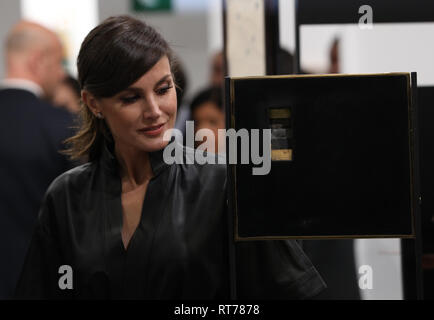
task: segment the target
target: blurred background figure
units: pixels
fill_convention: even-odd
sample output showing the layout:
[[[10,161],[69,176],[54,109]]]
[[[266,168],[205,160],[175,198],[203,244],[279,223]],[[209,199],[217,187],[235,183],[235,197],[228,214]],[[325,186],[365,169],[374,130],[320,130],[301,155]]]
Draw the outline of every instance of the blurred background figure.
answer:
[[[36,93],[40,97],[47,99],[52,99],[59,83],[65,78],[65,73],[62,66],[63,54],[63,49],[60,41],[54,33],[38,24],[26,21],[23,21],[14,26],[6,41],[6,63],[7,73],[6,78],[1,85],[4,87],[23,87],[27,89],[32,88],[32,92]]]
[[[71,76],[68,75],[58,86],[53,97],[53,101],[52,101],[55,106],[62,107],[69,111],[69,112],[73,114],[77,114],[80,110],[80,106],[81,94],[80,86],[77,80]]]
[[[210,85],[216,87],[223,87],[224,77],[224,58],[223,53],[224,52],[220,51],[213,55],[211,60],[210,81]]]
[[[65,75],[62,65],[63,49],[58,37],[51,31],[37,24],[25,21],[21,21],[12,28],[7,37],[5,45],[6,77],[0,84],[0,175],[1,179],[0,190],[0,269],[0,299],[7,299],[12,297],[19,276],[41,202],[47,188],[54,178],[72,166],[59,152],[62,148],[62,141],[71,135],[72,119],[70,113],[63,109],[54,107],[46,101],[52,100],[59,84],[63,81]]]
[[[174,78],[176,86],[177,104],[177,115],[176,119],[175,128],[179,129],[183,134],[184,138],[185,136],[186,126],[186,122],[190,116],[189,104],[185,102],[185,94],[188,89],[188,79],[183,65],[178,56],[174,60]]]
[[[332,43],[330,50],[329,56],[330,62],[329,73],[340,73],[340,65],[339,50],[339,46],[340,40],[337,38],[335,38]]]
[[[219,51],[210,58],[209,75],[209,83],[207,87],[199,91],[193,98],[190,103],[185,103],[184,98],[184,93],[187,89],[187,79],[182,65],[178,59],[176,60],[175,77],[177,84],[178,112],[175,128],[181,130],[185,141],[186,133],[186,121],[191,120],[195,121],[195,130],[202,128],[207,128],[215,131],[216,138],[218,128],[225,129],[225,122],[223,106],[223,98],[224,68],[224,57],[222,51]],[[192,114],[197,108],[196,115]],[[215,148],[214,153],[219,148]]]
[[[183,104],[184,106],[184,100],[185,92],[187,91],[188,87],[188,82],[187,75],[186,73],[183,65],[178,57],[177,56],[174,60],[174,64],[175,64],[173,68],[174,72],[174,76],[176,85],[177,105],[178,111]]]
[[[214,149],[208,149],[208,151],[216,153],[225,153],[225,134],[219,136],[218,129],[225,129],[225,116],[223,108],[222,90],[221,87],[210,87],[198,93],[198,94],[193,100],[191,104],[191,113],[195,128],[195,133],[201,129],[209,129],[214,133],[215,141]],[[196,142],[199,145],[204,142]]]

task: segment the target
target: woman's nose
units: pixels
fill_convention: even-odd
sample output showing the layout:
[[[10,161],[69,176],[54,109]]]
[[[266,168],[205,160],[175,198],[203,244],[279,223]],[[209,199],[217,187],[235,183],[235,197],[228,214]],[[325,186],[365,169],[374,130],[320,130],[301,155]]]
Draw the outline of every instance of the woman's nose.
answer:
[[[143,114],[146,119],[155,119],[160,117],[162,113],[162,112],[159,105],[157,100],[153,97],[151,97],[148,99],[148,103],[144,106]]]

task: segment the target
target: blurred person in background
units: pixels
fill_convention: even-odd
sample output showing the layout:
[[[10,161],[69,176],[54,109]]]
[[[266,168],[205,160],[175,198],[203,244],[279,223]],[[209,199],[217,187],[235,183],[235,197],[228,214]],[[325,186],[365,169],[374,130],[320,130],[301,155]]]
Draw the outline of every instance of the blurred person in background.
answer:
[[[209,68],[209,87],[219,87],[223,88],[224,74],[223,55],[223,51],[218,51],[212,56],[211,61]],[[194,120],[191,111],[192,111],[190,103],[182,103],[178,102],[178,113],[175,128],[179,129],[183,134],[185,141],[186,133],[186,121],[190,120]],[[177,81],[177,95],[179,100],[179,97],[183,98],[182,92],[186,92],[187,80],[186,74],[180,62],[176,58],[175,63],[175,70],[174,74]]]
[[[223,87],[224,77],[224,58],[223,51],[218,51],[218,52],[214,54],[211,61],[210,76],[210,85],[214,87]]]
[[[209,129],[214,133],[215,141],[214,149],[208,149],[209,152],[218,153],[225,153],[225,133],[219,135],[218,129],[225,129],[225,116],[223,108],[223,100],[221,87],[209,87],[209,88],[202,90],[193,100],[191,104],[191,113],[195,128],[195,133],[201,129]],[[198,141],[196,147],[204,142],[202,141]],[[219,140],[220,142],[220,149],[219,146]]]
[[[179,59],[175,55],[173,63],[173,70],[175,81],[175,86],[177,98],[177,116],[175,124],[175,128],[179,129],[185,137],[186,127],[186,122],[190,117],[190,110],[188,102],[185,101],[185,94],[188,89],[188,78],[183,65]]]
[[[328,72],[331,74],[334,73],[340,73],[340,65],[339,48],[340,42],[339,38],[335,38],[332,43],[329,53],[329,58],[330,64]]]
[[[178,100],[178,113],[175,128],[181,130],[185,140],[186,134],[186,121],[191,120],[199,120],[197,117],[200,117],[201,128],[195,128],[195,130],[202,128],[208,128],[214,131],[215,128],[215,135],[217,138],[217,128],[225,129],[225,124],[223,106],[222,89],[216,89],[219,88],[223,88],[224,76],[224,57],[222,51],[218,51],[211,57],[209,69],[209,83],[207,88],[203,89],[192,98],[191,103],[180,103]],[[177,93],[178,99],[183,97],[182,92],[186,92],[187,80],[186,75],[182,66],[177,58],[175,61],[175,70],[174,74],[177,81]],[[194,108],[199,107],[198,102],[203,103],[209,102],[218,108],[209,108],[211,105],[204,105],[204,108],[197,108],[196,117],[192,114]],[[214,93],[219,92],[219,97]],[[195,124],[199,125],[196,121]],[[216,123],[218,124],[216,128]]]
[[[0,84],[0,195],[0,299],[7,299],[12,297],[24,260],[44,193],[53,179],[71,166],[67,158],[59,153],[63,141],[72,134],[69,128],[72,124],[72,117],[66,110],[54,107],[46,101],[52,99],[58,85],[63,79],[65,75],[62,65],[63,52],[61,44],[55,33],[37,24],[21,20],[10,31],[5,42],[6,77]]]
[[[71,76],[68,75],[59,85],[56,90],[52,101],[54,105],[59,107],[63,107],[71,113],[76,115],[80,111],[80,107],[81,93],[80,86],[77,80]]]

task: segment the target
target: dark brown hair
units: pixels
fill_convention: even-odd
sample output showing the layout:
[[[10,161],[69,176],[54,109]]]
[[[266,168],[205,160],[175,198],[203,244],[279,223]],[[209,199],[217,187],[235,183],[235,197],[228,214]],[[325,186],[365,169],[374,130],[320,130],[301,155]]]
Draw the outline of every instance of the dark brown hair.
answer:
[[[155,29],[143,22],[128,16],[118,16],[108,18],[90,32],[82,43],[77,62],[78,74],[78,79],[81,89],[90,92],[95,98],[104,98],[111,97],[124,90],[136,81],[149,70],[166,54],[172,66],[173,56],[169,45]],[[104,143],[113,144],[113,138],[104,120],[98,119],[90,110],[88,106],[82,105],[77,134],[65,141],[70,148],[65,152],[73,159],[85,159],[92,161],[99,159]]]
[[[192,114],[193,116],[194,111],[205,103],[210,102],[214,103],[219,110],[224,111],[223,108],[223,89],[220,87],[208,87],[199,92],[193,99],[190,105],[191,116]]]

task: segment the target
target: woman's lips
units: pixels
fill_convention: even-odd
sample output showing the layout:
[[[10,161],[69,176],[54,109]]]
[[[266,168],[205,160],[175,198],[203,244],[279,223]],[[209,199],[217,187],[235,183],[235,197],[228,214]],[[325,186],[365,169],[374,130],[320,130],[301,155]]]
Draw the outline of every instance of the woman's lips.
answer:
[[[160,134],[163,130],[163,128],[165,124],[159,124],[161,125],[152,126],[145,128],[137,130],[139,131],[139,133],[150,136],[155,136]]]

